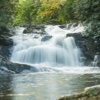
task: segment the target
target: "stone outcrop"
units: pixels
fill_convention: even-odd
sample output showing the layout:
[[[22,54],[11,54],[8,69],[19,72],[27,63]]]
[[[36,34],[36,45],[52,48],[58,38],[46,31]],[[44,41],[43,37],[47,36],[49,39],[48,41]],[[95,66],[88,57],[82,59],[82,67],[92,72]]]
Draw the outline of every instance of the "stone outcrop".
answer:
[[[69,96],[65,96],[58,99],[59,100],[100,100],[100,85],[95,86],[86,88],[85,88],[84,92],[77,94]]]
[[[11,35],[12,37],[12,35],[9,29],[4,27],[0,27],[0,55],[1,55],[8,58],[10,54],[9,48],[10,49],[13,45],[13,41],[10,37]]]
[[[45,34],[44,28],[45,30],[45,25],[32,25],[34,26],[30,26],[26,27],[24,31],[23,30],[24,35],[26,33],[32,33],[41,34]]]
[[[100,52],[100,42],[98,42],[100,38],[99,37],[97,38],[90,36],[85,36],[87,37],[83,36],[82,37],[82,33],[74,33],[70,34],[67,34],[66,37],[70,37],[70,36],[74,37],[76,44],[81,50],[85,58],[85,62],[84,60],[85,64],[85,65],[89,65],[94,59],[94,55],[95,56],[97,52]]]
[[[10,30],[8,28],[4,27],[0,27],[0,36],[1,34],[5,35],[9,35],[10,36],[9,32],[10,34]]]
[[[39,68],[34,66],[23,64],[18,63],[14,63],[1,56],[0,57],[0,74],[4,73],[11,74],[20,73],[26,71],[27,71],[31,72],[29,71],[34,72],[44,72],[44,71],[48,72],[52,70],[52,68],[49,68],[45,67]]]
[[[11,55],[11,54],[10,50],[12,46],[0,46],[0,55],[6,58],[7,60]]]
[[[5,71],[3,72],[13,73],[11,72],[16,73],[20,73],[25,70],[30,70],[31,68],[33,72],[38,72],[38,69],[32,66],[31,66],[24,64],[14,63],[1,56],[0,57],[0,70]]]
[[[92,63],[90,64],[95,67],[98,66],[100,67],[100,52],[97,52],[95,56],[94,55],[94,59]]]
[[[0,45],[7,46],[12,46],[13,44],[12,38],[11,40],[9,37],[10,36],[0,35],[0,36]]]

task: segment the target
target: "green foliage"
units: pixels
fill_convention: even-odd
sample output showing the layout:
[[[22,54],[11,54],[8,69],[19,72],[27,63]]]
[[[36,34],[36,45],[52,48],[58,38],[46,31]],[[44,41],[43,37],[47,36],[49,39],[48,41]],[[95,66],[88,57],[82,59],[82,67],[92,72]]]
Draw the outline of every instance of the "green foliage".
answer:
[[[30,25],[34,23],[35,24],[37,22],[36,19],[38,9],[40,5],[40,0],[25,0],[21,2],[20,1],[16,8],[17,13],[16,11],[16,17],[14,21],[14,24],[17,25]]]
[[[100,0],[76,0],[75,3],[75,14],[78,20],[84,21],[88,23],[89,22],[95,20],[99,20],[100,14]]]
[[[41,20],[41,23],[44,23],[47,24],[45,23],[50,24],[56,23],[54,24],[58,23],[57,16],[58,18],[59,11],[61,8],[60,4],[61,5],[62,4],[62,0],[43,0],[41,3],[41,7],[38,11],[38,13],[37,18]]]
[[[60,10],[59,13],[58,19],[60,23],[61,24],[65,24],[71,22],[75,20],[74,13],[74,8],[73,10],[74,2],[76,0],[65,0],[63,3],[63,5]]]
[[[100,35],[100,21],[97,21],[93,20],[95,21],[90,21],[90,22],[86,24],[87,28],[85,33],[87,33],[84,35],[94,35],[92,36],[96,35]]]
[[[16,24],[26,25],[27,24],[64,24],[67,22],[65,21],[70,22],[73,18],[74,20],[74,15],[73,11],[74,13],[73,8],[74,0],[27,0],[29,1],[25,0],[23,1],[21,1],[20,4],[17,5],[17,9],[16,7],[17,13],[15,14],[17,14],[16,18],[14,22]]]
[[[86,24],[87,28],[86,31],[87,35],[100,35],[100,0],[0,0],[0,26],[7,26],[13,23],[13,25],[24,25],[41,24],[64,24],[72,22],[82,22],[85,26]]]
[[[15,2],[16,4],[17,0],[0,0],[0,27],[3,26],[7,26],[9,24],[10,25],[12,23],[13,17],[12,15],[14,14]]]
[[[74,8],[75,8],[75,13],[77,20],[82,21],[80,22],[84,22],[84,23],[87,27],[86,31],[87,35],[100,35],[100,0],[76,0]]]

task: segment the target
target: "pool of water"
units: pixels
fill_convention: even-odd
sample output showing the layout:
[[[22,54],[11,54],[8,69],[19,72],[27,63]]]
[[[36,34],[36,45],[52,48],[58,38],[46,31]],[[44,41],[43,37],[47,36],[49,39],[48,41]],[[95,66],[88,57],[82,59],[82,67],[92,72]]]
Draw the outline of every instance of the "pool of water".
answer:
[[[69,95],[81,92],[83,91],[85,87],[96,85],[100,84],[100,74],[98,73],[90,73],[78,74],[74,73],[56,72],[50,72],[46,73],[42,72],[44,73],[24,73],[20,74],[6,75],[0,75],[0,100],[56,100],[60,97],[65,95]]]

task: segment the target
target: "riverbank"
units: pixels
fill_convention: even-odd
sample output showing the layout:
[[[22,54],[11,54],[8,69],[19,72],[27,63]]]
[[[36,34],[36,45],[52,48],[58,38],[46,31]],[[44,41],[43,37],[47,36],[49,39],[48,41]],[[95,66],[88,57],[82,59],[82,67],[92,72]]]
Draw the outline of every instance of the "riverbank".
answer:
[[[74,95],[69,96],[65,96],[58,99],[59,100],[100,100],[100,85],[95,86],[86,88],[85,88],[84,92]]]

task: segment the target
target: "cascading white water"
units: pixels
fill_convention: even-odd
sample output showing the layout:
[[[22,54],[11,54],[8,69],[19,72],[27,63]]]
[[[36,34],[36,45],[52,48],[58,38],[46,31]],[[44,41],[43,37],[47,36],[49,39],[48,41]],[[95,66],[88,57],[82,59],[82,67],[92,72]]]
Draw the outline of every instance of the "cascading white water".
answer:
[[[23,28],[20,28],[20,30],[17,30],[17,35],[12,37],[14,41],[15,45],[14,45],[12,54],[11,59],[11,61],[15,62],[24,63],[35,65],[39,65],[55,67],[62,66],[80,66],[82,64],[81,59],[81,53],[79,49],[76,45],[73,37],[67,37],[66,39],[66,34],[69,33],[77,32],[82,31],[82,27],[80,27],[81,30],[74,30],[75,29],[68,30],[62,29],[57,26],[47,26],[45,30],[47,32],[47,36],[51,36],[51,38],[46,41],[42,41],[42,38],[45,37],[38,34],[23,34]]]

